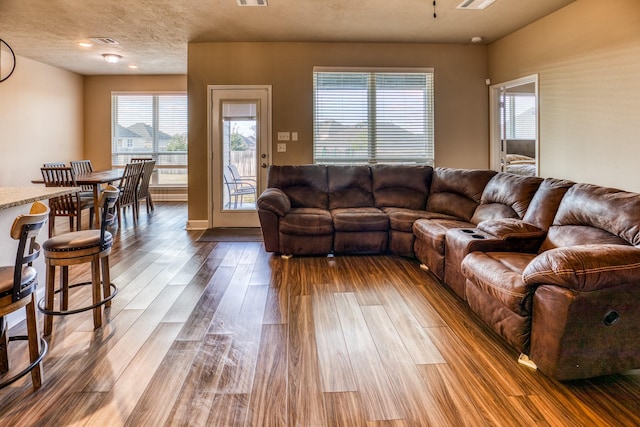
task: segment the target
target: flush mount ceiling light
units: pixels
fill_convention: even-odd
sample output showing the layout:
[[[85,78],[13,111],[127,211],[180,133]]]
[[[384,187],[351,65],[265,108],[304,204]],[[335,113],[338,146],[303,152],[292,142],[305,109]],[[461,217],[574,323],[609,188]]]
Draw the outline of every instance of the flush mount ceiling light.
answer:
[[[473,36],[470,40],[472,43],[477,44],[483,42],[483,37],[479,36]]]
[[[484,9],[491,5],[496,0],[465,0],[457,6],[457,9],[478,10]]]
[[[106,61],[113,64],[120,62],[122,60],[122,56],[117,54],[109,53],[105,54],[102,54],[102,55],[105,60]]]
[[[267,0],[236,0],[238,5],[241,6],[267,6]]]

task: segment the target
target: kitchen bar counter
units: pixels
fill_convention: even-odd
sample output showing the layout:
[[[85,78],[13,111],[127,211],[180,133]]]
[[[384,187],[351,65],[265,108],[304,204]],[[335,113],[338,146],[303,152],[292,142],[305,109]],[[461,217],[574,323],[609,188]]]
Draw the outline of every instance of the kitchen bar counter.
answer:
[[[54,197],[79,191],[80,189],[76,187],[53,187],[36,186],[32,187],[0,187],[0,209],[5,209],[35,202],[35,201],[48,199]]]

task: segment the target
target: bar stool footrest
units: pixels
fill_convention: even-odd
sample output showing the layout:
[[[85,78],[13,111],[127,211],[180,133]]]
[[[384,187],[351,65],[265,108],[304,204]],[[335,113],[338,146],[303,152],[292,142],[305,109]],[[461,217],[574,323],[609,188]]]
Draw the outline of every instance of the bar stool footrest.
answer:
[[[0,389],[1,389],[10,385],[17,381],[27,374],[32,370],[42,361],[48,350],[48,345],[47,341],[43,337],[39,337],[41,348],[38,358],[24,369],[15,375],[1,383],[0,384]],[[9,341],[28,340],[28,336],[24,335],[20,335],[18,336],[13,336],[9,337]]]
[[[112,282],[108,285],[110,285],[112,291],[110,295],[97,303],[87,306],[71,310],[47,310],[44,306],[44,299],[46,298],[41,298],[38,302],[38,307],[39,311],[47,315],[66,315],[75,314],[93,309],[105,304],[116,296],[118,292],[118,287]],[[69,286],[69,290],[76,287],[91,285],[94,283],[89,281],[74,284]],[[62,289],[56,289],[54,293],[55,294],[61,293]]]

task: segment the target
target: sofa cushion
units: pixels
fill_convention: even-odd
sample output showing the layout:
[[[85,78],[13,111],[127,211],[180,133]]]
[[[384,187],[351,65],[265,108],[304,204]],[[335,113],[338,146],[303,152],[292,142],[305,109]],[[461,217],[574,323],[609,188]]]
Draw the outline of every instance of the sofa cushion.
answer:
[[[536,286],[527,284],[524,280],[522,274],[526,267],[536,255],[532,254],[505,252],[472,252],[463,259],[461,269],[466,278],[484,292],[488,294],[515,313],[521,316],[531,315],[532,296]]]
[[[424,210],[429,192],[433,170],[432,166],[422,165],[389,165],[379,164],[371,167],[374,200],[375,206],[379,208],[388,207],[397,207],[415,210]]]
[[[368,207],[373,207],[373,199],[371,177],[371,170],[369,166],[328,166],[327,170],[329,197],[329,209]]]
[[[436,168],[433,174],[433,178],[427,203],[426,210],[452,216],[465,221],[470,221],[476,209],[480,202],[484,188],[489,181],[497,172],[490,170],[477,170],[442,168]]]
[[[482,194],[481,203],[474,212],[471,222],[476,224],[482,221],[499,218],[522,218],[525,214],[530,203],[541,183],[543,179],[536,177],[526,176],[522,176],[506,173],[498,173],[488,182]]]
[[[587,225],[604,230],[623,239],[633,246],[640,246],[640,194],[627,192],[621,190],[588,184],[576,184],[569,189],[560,204],[553,225]]]
[[[355,208],[335,209],[330,212],[333,218],[333,223],[335,231],[384,231],[388,230],[389,222],[387,215],[379,209],[371,207],[364,207],[362,208]]]
[[[282,217],[280,221],[279,228],[280,233],[299,235],[315,235],[332,234],[334,230],[331,213],[327,210],[315,208],[292,208],[286,216]]]
[[[413,230],[413,223],[419,219],[456,219],[455,217],[422,210],[416,210],[393,207],[389,207],[381,209],[389,218],[389,229],[407,232],[411,233]]]
[[[291,207],[296,208],[303,208],[308,207],[313,208],[328,209],[327,167],[323,165],[318,165],[282,166],[274,165],[270,167],[268,181],[268,187],[273,187],[280,188],[290,199]]]
[[[540,185],[529,205],[526,213],[522,219],[526,222],[532,224],[542,230],[547,231],[552,223],[564,194],[575,184],[571,181],[551,178],[546,178]]]
[[[585,225],[564,225],[562,226],[551,226],[547,233],[546,237],[540,248],[539,253],[552,249],[560,247],[583,245],[593,243],[601,244],[624,245],[629,245],[625,240],[612,234],[605,230]]]

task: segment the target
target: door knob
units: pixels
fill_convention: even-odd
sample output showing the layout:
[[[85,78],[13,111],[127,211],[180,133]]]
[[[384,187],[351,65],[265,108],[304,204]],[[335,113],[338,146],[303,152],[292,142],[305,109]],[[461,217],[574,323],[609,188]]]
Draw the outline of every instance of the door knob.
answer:
[[[262,163],[261,166],[262,168],[266,168],[267,166],[267,164],[266,163]]]

